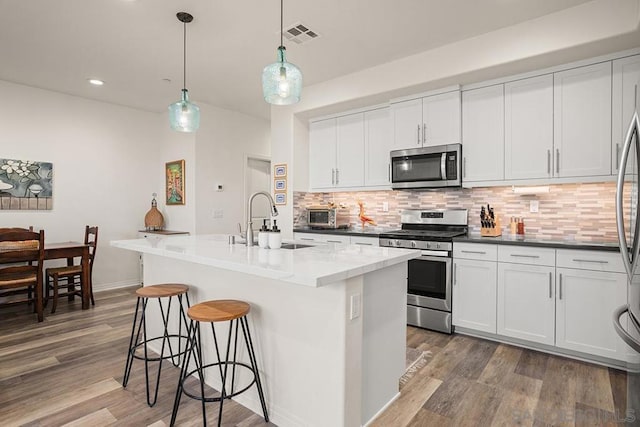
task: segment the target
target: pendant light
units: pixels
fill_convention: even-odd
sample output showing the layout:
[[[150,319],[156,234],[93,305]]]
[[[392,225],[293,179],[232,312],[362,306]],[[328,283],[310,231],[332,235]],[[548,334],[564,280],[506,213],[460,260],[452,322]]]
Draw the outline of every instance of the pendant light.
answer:
[[[285,53],[286,49],[283,43],[283,0],[281,0],[281,34],[280,45],[277,50],[277,62],[268,65],[264,68],[262,76],[263,95],[266,102],[276,105],[288,105],[298,103],[301,97],[302,81],[302,74],[299,68],[295,65],[286,61]]]
[[[169,106],[169,118],[171,129],[182,132],[194,132],[199,128],[200,116],[199,107],[189,101],[188,91],[186,88],[186,24],[191,22],[194,18],[191,14],[184,12],[180,12],[176,15],[179,21],[183,23],[183,86],[181,100],[174,103]]]

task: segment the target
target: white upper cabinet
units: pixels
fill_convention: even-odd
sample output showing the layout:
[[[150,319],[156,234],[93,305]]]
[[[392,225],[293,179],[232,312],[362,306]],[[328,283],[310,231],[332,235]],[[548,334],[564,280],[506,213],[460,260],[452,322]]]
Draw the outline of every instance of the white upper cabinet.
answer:
[[[392,104],[394,136],[393,149],[407,149],[446,144],[460,143],[460,91],[456,90],[435,95],[399,102]]]
[[[393,142],[390,108],[385,107],[367,111],[344,115],[334,118],[319,120],[310,123],[309,148],[309,186],[311,191],[322,191],[340,189],[356,189],[370,187],[384,188],[389,185],[389,154]]]
[[[423,146],[432,146],[456,143],[460,143],[461,139],[461,103],[460,92],[458,90],[427,97],[422,99],[423,120]]]
[[[364,185],[364,113],[357,113],[337,118],[337,132],[335,186],[340,188],[351,187],[359,187]]]
[[[364,112],[365,152],[365,163],[364,186],[390,185],[390,158],[389,154],[393,146],[393,137],[390,107],[378,109]]]
[[[468,181],[496,181],[504,179],[504,85],[501,84],[462,92],[462,152],[463,162],[462,166],[463,182]]]
[[[505,141],[505,180],[545,178],[553,177],[553,75],[549,74],[506,83],[504,87]]]
[[[616,175],[619,167],[619,160],[622,153],[622,149],[630,121],[633,114],[640,106],[640,55],[628,57],[613,61],[612,129],[612,171]]]
[[[554,74],[554,169],[557,177],[571,177],[611,175],[611,61],[559,72]]]
[[[334,118],[310,123],[309,148],[309,184],[311,189],[321,189],[332,188],[335,184],[336,140],[337,142],[336,123],[336,119]]]

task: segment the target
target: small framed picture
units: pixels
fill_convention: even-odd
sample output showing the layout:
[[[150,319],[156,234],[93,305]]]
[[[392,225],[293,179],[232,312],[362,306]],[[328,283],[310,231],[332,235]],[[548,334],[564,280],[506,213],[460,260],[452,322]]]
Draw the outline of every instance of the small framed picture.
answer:
[[[275,179],[274,182],[274,187],[275,191],[286,191],[287,187],[287,180],[285,179]]]
[[[167,162],[165,169],[166,197],[166,205],[185,205],[185,160],[176,160],[178,161]]]
[[[274,177],[279,178],[286,177],[287,175],[287,165],[285,164],[276,164],[278,165],[274,165]]]
[[[276,194],[275,192],[275,204],[278,205],[286,205],[286,193],[277,192]]]

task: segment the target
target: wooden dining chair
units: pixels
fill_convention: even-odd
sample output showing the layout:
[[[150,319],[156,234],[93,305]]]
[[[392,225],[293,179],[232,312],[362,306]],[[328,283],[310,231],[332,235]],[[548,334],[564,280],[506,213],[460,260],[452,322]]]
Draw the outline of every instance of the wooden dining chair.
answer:
[[[29,226],[28,228],[16,227],[4,227],[0,228],[0,232],[7,231],[28,231],[32,232],[33,230],[33,226]],[[34,291],[34,287],[33,286],[29,286],[27,290],[28,305],[29,304],[30,305],[34,300],[32,296]]]
[[[5,299],[0,305],[12,305],[35,300],[35,309],[39,323],[43,320],[43,303],[42,299],[43,285],[44,239],[44,230],[37,232],[16,228],[2,228],[0,232],[0,300]],[[11,298],[13,296],[27,293],[27,299]],[[31,297],[31,290],[36,297]]]
[[[45,273],[46,281],[45,304],[47,303],[50,297],[50,291],[53,291],[51,314],[55,312],[59,296],[65,296],[72,297],[76,295],[82,296],[82,264],[73,264],[62,267],[48,268]],[[97,226],[91,227],[86,225],[85,230],[84,244],[89,245],[89,292],[92,305],[95,305],[92,282],[92,273],[93,265],[97,248],[98,230]],[[66,292],[60,294],[59,289],[60,285],[66,286]]]

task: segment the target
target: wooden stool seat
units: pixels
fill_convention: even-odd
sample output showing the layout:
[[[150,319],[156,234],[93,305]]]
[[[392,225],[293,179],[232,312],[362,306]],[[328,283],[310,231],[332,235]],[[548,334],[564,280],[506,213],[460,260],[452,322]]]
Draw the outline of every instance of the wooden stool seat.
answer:
[[[250,312],[250,305],[244,301],[232,300],[213,300],[197,304],[189,308],[187,314],[190,319],[201,322],[218,322],[234,320],[244,316]]]
[[[74,275],[75,274],[80,274],[82,271],[82,266],[80,265],[75,265],[71,266],[67,266],[51,268],[46,269],[47,274],[53,275],[54,274],[60,275],[60,276],[68,274]]]
[[[144,298],[159,298],[175,296],[181,295],[187,293],[189,289],[187,285],[179,284],[156,284],[158,285],[145,286],[136,290],[136,296]]]

